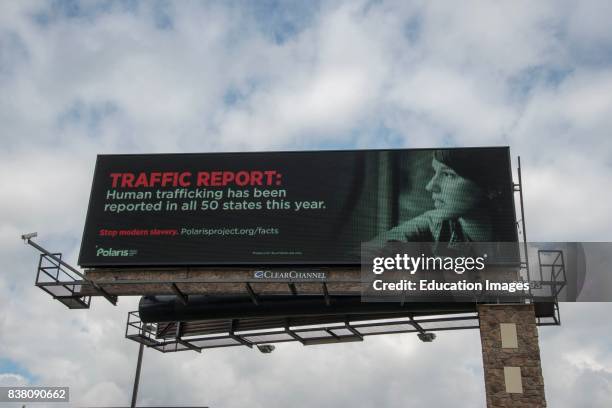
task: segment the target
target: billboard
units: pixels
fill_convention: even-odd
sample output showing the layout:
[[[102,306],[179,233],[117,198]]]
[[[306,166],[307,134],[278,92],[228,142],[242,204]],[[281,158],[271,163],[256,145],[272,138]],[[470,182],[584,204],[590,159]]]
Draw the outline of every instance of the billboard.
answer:
[[[361,243],[391,240],[409,242],[434,242],[449,243],[461,241],[500,242],[517,241],[509,147],[478,148],[228,153],[122,155],[99,155],[97,159],[79,260],[82,267],[251,265],[360,265]]]

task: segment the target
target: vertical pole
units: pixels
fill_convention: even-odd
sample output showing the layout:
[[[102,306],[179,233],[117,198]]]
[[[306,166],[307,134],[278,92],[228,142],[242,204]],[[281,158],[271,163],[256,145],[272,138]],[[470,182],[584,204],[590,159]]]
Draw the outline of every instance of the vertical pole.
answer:
[[[523,196],[523,190],[521,165],[520,156],[518,158],[518,166],[519,190],[519,197],[520,201],[521,217],[523,236],[523,241],[525,257],[526,267],[527,268],[528,280],[530,280],[529,262],[527,241],[525,216]]]
[[[144,344],[140,343],[137,365],[134,384],[133,391],[132,395],[131,408],[135,408],[136,407],[136,403],[138,391],[140,375],[144,348]]]

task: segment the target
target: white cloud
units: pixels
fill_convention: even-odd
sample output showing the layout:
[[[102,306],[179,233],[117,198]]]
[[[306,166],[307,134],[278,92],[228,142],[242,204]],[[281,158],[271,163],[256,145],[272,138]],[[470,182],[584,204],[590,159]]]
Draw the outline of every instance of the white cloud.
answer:
[[[18,374],[6,373],[0,373],[0,386],[4,387],[21,386],[28,386],[28,380],[22,376]]]

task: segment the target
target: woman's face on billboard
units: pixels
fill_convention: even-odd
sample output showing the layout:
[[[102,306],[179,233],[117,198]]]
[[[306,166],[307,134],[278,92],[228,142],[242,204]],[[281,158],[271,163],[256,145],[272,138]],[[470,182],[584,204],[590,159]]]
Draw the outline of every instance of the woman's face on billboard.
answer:
[[[426,190],[431,193],[434,201],[434,205],[442,217],[447,218],[456,218],[469,215],[477,209],[484,197],[484,191],[474,182],[457,174],[452,168],[434,158],[432,161],[432,166],[434,170],[434,175],[426,186]]]

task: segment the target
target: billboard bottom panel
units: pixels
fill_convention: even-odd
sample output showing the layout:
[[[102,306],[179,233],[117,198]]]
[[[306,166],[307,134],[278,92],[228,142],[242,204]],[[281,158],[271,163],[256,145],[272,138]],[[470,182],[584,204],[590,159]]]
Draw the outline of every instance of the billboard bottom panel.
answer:
[[[142,321],[146,323],[174,322],[179,321],[184,322],[223,319],[278,318],[302,318],[324,316],[328,319],[332,316],[337,316],[340,322],[347,316],[363,315],[375,319],[381,315],[390,316],[398,315],[409,316],[416,316],[476,312],[477,303],[434,303],[430,302],[418,303],[413,302],[399,303],[375,303],[363,302],[359,296],[330,296],[326,298],[319,296],[258,296],[258,304],[254,303],[252,298],[243,296],[190,296],[187,304],[175,296],[142,297],[139,306],[139,314]],[[554,315],[554,304],[550,302],[537,302],[535,306],[537,317],[550,317]]]

